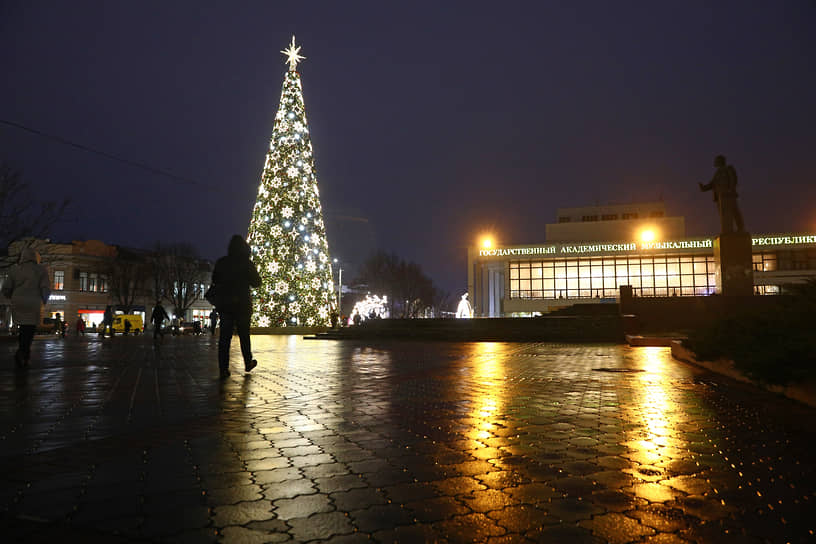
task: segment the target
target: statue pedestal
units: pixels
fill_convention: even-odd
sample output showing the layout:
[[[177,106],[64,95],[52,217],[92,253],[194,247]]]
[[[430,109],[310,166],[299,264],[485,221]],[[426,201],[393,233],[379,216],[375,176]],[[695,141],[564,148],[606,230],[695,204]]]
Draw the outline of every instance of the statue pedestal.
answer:
[[[725,296],[749,296],[753,295],[752,239],[750,233],[724,233],[714,239],[714,254],[716,266],[716,281],[718,292]]]

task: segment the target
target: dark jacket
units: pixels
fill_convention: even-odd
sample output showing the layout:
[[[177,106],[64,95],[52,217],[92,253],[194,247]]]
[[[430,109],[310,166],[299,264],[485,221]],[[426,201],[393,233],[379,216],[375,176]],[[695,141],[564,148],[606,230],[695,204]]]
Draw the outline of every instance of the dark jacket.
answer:
[[[260,276],[250,258],[249,248],[242,238],[236,236],[231,240],[227,256],[219,258],[213,270],[212,283],[218,294],[219,303],[217,308],[218,312],[235,313],[251,312],[251,297],[250,288],[260,286]]]
[[[169,317],[162,305],[157,305],[152,309],[151,321],[157,326],[161,324],[165,319],[169,319]]]

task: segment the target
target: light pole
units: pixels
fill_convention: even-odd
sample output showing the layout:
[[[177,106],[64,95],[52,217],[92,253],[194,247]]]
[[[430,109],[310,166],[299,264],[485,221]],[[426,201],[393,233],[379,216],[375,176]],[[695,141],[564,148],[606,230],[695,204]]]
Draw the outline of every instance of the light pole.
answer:
[[[338,280],[337,303],[337,308],[338,318],[342,319],[341,305],[342,291],[342,269],[338,260],[338,259],[334,258],[333,261],[338,267]]]

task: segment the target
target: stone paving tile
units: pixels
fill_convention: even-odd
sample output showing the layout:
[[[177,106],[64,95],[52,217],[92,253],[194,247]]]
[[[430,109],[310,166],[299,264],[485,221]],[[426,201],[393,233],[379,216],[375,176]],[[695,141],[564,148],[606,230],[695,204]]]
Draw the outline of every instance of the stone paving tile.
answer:
[[[490,512],[486,515],[510,533],[522,535],[532,527],[559,524],[560,520],[554,518],[545,510],[528,505],[515,505]]]
[[[388,500],[381,490],[366,487],[361,489],[354,489],[347,491],[342,491],[330,494],[330,498],[337,509],[344,512],[348,512],[354,509],[366,508],[370,506],[377,505],[386,504]]]
[[[400,542],[409,543],[430,543],[445,542],[432,525],[419,523],[415,523],[410,525],[397,526],[393,528],[378,531],[373,534],[375,542],[392,543]]]
[[[219,505],[234,504],[239,502],[256,501],[264,497],[262,486],[258,485],[252,484],[250,485],[240,485],[217,489],[210,489],[200,492],[207,504],[214,506]]]
[[[408,525],[413,522],[413,518],[409,510],[395,504],[387,504],[383,505],[375,505],[363,510],[354,510],[348,513],[355,526],[361,531],[371,533],[401,525]]]
[[[303,477],[300,469],[293,467],[285,468],[259,471],[253,472],[251,476],[254,483],[261,484],[279,483],[284,481],[297,480]]]
[[[431,485],[427,483],[412,482],[383,488],[382,490],[389,499],[397,504],[401,504],[434,498],[438,495],[438,491]]]
[[[581,521],[578,525],[591,530],[593,534],[600,537],[605,541],[611,544],[623,544],[655,534],[655,530],[647,526],[642,525],[639,521],[625,516],[619,513],[610,513],[593,517],[593,519]]]
[[[510,495],[494,489],[489,489],[482,491],[475,491],[467,496],[461,497],[461,501],[465,503],[472,511],[485,513],[504,508],[504,507],[517,504],[517,501]]]
[[[806,542],[816,539],[816,454],[811,450],[816,423],[812,409],[673,361],[665,349],[607,345],[384,342],[375,347],[355,342],[311,342],[295,337],[255,337],[252,348],[261,363],[254,373],[218,381],[215,339],[208,337],[167,338],[156,352],[148,338],[36,340],[33,366],[24,373],[0,366],[0,528],[5,540],[111,542],[363,542],[639,542],[643,543]],[[638,373],[602,373],[594,368],[638,368]],[[12,355],[11,346],[0,343],[0,357]]]
[[[415,520],[426,523],[444,520],[452,516],[466,514],[470,512],[469,508],[463,505],[462,502],[452,497],[436,497],[407,503],[403,506],[411,512]]]
[[[291,536],[285,532],[278,533],[270,531],[266,529],[255,529],[248,527],[232,526],[225,528],[219,532],[218,542],[234,542],[244,544],[261,544],[290,541]]]
[[[445,539],[451,542],[471,542],[485,540],[490,537],[501,536],[506,533],[505,529],[489,518],[481,513],[476,513],[459,516],[455,516],[443,521],[439,522],[433,524],[434,529]]]
[[[348,516],[339,512],[332,512],[328,513],[317,513],[306,518],[293,519],[288,522],[292,529],[292,534],[297,541],[305,541],[330,537],[347,534],[354,532],[354,528]]]
[[[279,519],[286,520],[291,520],[295,518],[305,518],[314,514],[333,511],[334,507],[326,494],[312,494],[310,495],[300,495],[294,498],[288,499],[280,499],[272,503],[275,508],[275,514]]]
[[[252,521],[263,521],[275,518],[276,514],[272,514],[273,506],[269,501],[262,500],[217,506],[212,509],[212,521],[214,526],[219,527],[224,527],[236,525],[244,525]]]
[[[602,538],[593,534],[590,530],[574,525],[565,524],[563,525],[556,525],[533,528],[525,534],[527,537],[537,542],[548,543],[591,544],[605,544],[606,541]]]

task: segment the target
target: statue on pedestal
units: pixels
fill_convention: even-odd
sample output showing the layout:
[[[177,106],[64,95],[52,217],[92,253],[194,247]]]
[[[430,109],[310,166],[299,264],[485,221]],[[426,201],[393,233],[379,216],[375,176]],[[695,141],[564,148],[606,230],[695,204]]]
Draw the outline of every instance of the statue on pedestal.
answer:
[[[713,200],[717,203],[721,226],[721,234],[737,232],[744,234],[745,230],[742,216],[737,204],[737,175],[733,166],[726,164],[726,159],[723,155],[719,155],[714,158],[715,174],[708,184],[699,183],[700,191],[713,191]]]
[[[461,299],[457,308],[456,317],[459,318],[473,318],[473,310],[471,305],[468,299],[468,293],[464,293],[461,298]]]

